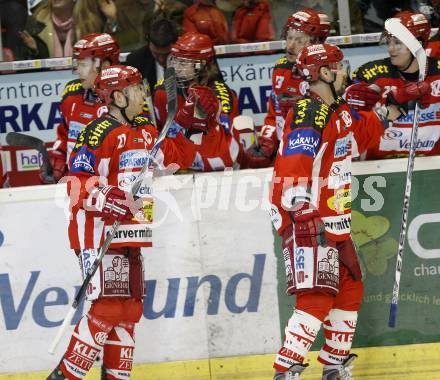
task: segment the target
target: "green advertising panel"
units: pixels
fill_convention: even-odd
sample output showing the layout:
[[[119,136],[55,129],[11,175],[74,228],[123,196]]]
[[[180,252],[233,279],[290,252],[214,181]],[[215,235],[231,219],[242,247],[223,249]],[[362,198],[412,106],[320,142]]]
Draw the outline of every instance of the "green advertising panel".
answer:
[[[355,188],[359,187],[358,196],[353,200],[352,235],[357,246],[364,277],[365,291],[356,334],[353,346],[358,347],[436,342],[440,341],[440,170],[414,171],[406,242],[403,259],[403,269],[400,286],[400,295],[396,328],[392,329],[388,327],[389,308],[394,280],[395,266],[401,219],[403,197],[406,173],[402,172],[373,175],[357,176],[354,181],[353,196],[357,195]],[[278,260],[278,268],[280,315],[282,330],[291,315],[294,303],[294,297],[287,297],[285,293],[284,264],[282,258],[280,237],[276,238],[276,249]],[[318,348],[322,342],[322,335],[315,343],[314,349]]]

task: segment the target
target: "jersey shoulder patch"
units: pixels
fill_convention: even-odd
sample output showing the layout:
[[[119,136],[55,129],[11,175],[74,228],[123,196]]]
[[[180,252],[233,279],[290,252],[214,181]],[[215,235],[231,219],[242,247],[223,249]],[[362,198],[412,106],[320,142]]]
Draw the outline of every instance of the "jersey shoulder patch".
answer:
[[[324,128],[327,125],[333,111],[328,105],[314,98],[305,98],[297,101],[293,108],[293,118],[290,126],[292,130],[299,128],[313,128],[321,133]]]
[[[357,80],[372,83],[376,80],[380,78],[395,77],[397,74],[389,59],[390,58],[386,58],[369,62],[361,66],[352,73],[353,80]]]
[[[70,96],[82,94],[84,91],[84,89],[81,83],[80,79],[74,79],[76,80],[69,81],[66,85],[63,92],[62,97],[62,101],[63,101]]]
[[[276,63],[274,68],[276,69],[277,68],[288,69],[292,69],[294,65],[294,63],[288,61],[286,57],[281,57]]]
[[[222,112],[228,114],[232,111],[233,107],[233,97],[231,91],[228,86],[224,82],[220,81],[215,81],[213,85],[213,89],[216,96],[220,103]]]
[[[98,118],[88,124],[81,132],[78,138],[74,149],[79,149],[82,145],[86,144],[89,149],[95,150],[99,148],[102,144],[106,137],[113,130],[121,125],[118,121],[111,118],[107,116],[102,117]]]

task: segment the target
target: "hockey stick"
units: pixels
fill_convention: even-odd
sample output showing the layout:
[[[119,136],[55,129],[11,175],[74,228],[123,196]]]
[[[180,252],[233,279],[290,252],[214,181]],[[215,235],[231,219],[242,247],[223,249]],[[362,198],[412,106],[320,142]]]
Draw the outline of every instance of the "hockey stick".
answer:
[[[176,114],[177,108],[177,94],[174,68],[167,68],[165,72],[165,86],[167,97],[167,106],[168,114],[163,128],[156,141],[132,187],[130,192],[133,197],[136,195],[142,184],[145,174],[148,170],[161,145],[164,140]],[[99,267],[114,237],[120,226],[120,222],[115,220],[109,233],[108,233],[97,257],[88,271],[82,285],[74,299],[70,308],[49,349],[49,353],[53,354],[66,329],[71,322],[72,318],[82,299],[92,278]]]
[[[407,167],[405,190],[404,195],[400,229],[399,241],[396,260],[395,279],[393,289],[388,326],[392,328],[396,327],[397,310],[399,293],[400,281],[402,270],[404,248],[405,244],[412,183],[412,176],[414,165],[417,144],[418,122],[420,108],[418,102],[416,102],[411,136],[411,141]],[[419,83],[425,79],[427,62],[427,56],[425,51],[420,43],[409,30],[398,21],[398,19],[391,18],[385,22],[385,29],[392,35],[399,39],[411,52],[417,61],[419,68]]]
[[[10,146],[19,147],[26,147],[34,149],[38,151],[42,156],[42,167],[44,175],[49,182],[54,182],[53,177],[53,169],[48,157],[48,153],[45,144],[42,140],[35,137],[16,132],[11,132],[6,135],[6,141]]]

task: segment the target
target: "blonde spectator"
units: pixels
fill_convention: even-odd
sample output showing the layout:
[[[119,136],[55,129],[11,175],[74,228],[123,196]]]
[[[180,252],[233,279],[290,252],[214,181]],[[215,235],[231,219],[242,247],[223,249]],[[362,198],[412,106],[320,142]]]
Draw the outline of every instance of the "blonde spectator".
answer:
[[[117,8],[115,2],[112,0],[77,0],[73,12],[73,16],[75,23],[75,36],[77,40],[83,36],[92,33],[114,33],[118,30],[117,17]]]

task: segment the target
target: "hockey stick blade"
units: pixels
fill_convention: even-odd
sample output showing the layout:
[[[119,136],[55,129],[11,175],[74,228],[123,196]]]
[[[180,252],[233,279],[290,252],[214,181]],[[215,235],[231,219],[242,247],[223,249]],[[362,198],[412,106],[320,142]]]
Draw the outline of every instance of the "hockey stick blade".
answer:
[[[411,135],[411,141],[408,160],[406,178],[401,220],[398,248],[397,253],[395,275],[388,325],[389,327],[394,328],[396,325],[398,305],[399,293],[403,262],[403,256],[406,239],[406,235],[411,193],[412,177],[416,152],[418,128],[419,106],[418,102],[416,102],[414,113],[413,123]],[[385,28],[387,32],[399,39],[411,52],[417,61],[419,68],[419,82],[425,79],[427,64],[427,59],[426,52],[421,44],[409,30],[395,18],[390,18],[385,23]]]
[[[165,138],[177,111],[177,95],[175,75],[174,69],[168,68],[165,72],[165,87],[167,94],[168,115],[165,124],[154,145],[136,180],[133,185],[130,192],[133,197],[136,195],[143,181],[145,173],[149,170],[152,160],[157,153],[162,142]],[[87,290],[88,285],[102,262],[103,258],[120,226],[120,222],[115,220],[110,231],[107,235],[101,248],[99,254],[89,269],[87,274],[80,288],[73,301],[71,306],[48,351],[53,354],[59,342],[70,324],[75,311],[78,307]]]
[[[10,146],[19,147],[26,147],[34,149],[38,151],[42,156],[42,164],[43,170],[48,179],[52,178],[53,173],[53,169],[48,157],[47,149],[43,141],[35,137],[16,132],[9,132],[6,136],[6,141]]]

